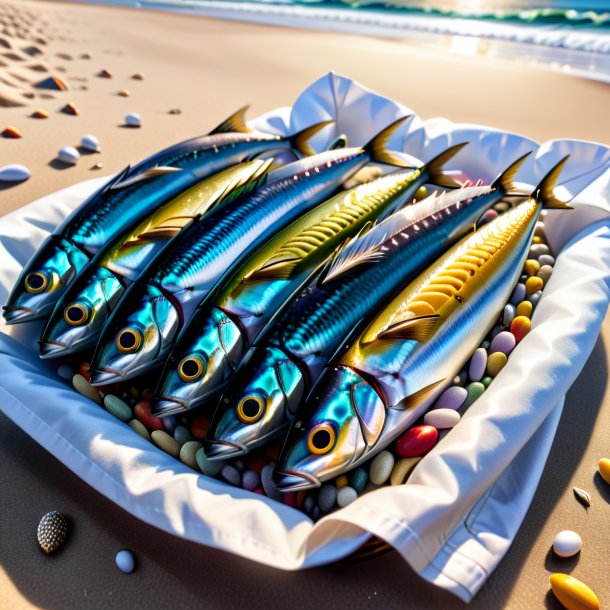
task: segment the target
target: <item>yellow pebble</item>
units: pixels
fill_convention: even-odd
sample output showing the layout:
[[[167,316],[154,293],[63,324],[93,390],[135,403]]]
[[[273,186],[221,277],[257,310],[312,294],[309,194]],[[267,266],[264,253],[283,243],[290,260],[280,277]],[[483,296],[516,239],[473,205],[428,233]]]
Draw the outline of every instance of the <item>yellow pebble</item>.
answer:
[[[533,259],[529,259],[525,262],[524,269],[525,273],[529,276],[535,276],[538,272],[540,268],[540,264],[537,260]]]
[[[538,244],[543,243],[543,240],[541,236],[537,235],[535,235],[532,240],[533,244]]]
[[[490,354],[488,358],[486,370],[488,375],[493,378],[497,376],[499,372],[503,369],[506,364],[508,359],[506,355],[502,352],[495,352]]]
[[[542,290],[544,284],[543,280],[539,277],[528,277],[525,283],[526,291],[527,295],[530,295]]]
[[[163,451],[177,458],[179,457],[181,447],[175,439],[167,433],[161,430],[154,430],[151,434],[152,441]]]
[[[415,195],[415,199],[420,200],[425,198],[429,195],[429,191],[427,187],[426,186],[422,186],[416,191]]]
[[[533,304],[529,301],[523,301],[516,307],[516,316],[524,316],[528,318],[531,318],[533,310]]]
[[[569,610],[599,610],[600,606],[599,599],[589,587],[577,579],[567,574],[556,573],[550,576],[550,585],[554,594],[563,606]]]
[[[422,458],[420,455],[419,457],[403,458],[397,461],[394,466],[391,474],[390,481],[391,485],[400,485],[406,482],[414,468]]]
[[[335,481],[335,486],[336,484],[337,489],[339,489],[348,485],[349,484],[349,480],[347,476],[343,475],[338,477]]]
[[[599,473],[606,483],[610,484],[610,459],[606,458],[602,458],[598,464]]]
[[[138,419],[133,419],[128,422],[129,426],[137,433],[148,441],[150,442],[151,440],[150,434],[147,429]]]

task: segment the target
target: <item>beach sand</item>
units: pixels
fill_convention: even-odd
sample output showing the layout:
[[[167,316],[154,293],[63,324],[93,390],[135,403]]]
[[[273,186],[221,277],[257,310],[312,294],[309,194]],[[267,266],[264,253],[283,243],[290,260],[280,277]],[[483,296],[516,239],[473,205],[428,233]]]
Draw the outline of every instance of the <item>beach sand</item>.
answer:
[[[376,91],[407,104],[425,118],[444,116],[454,121],[492,125],[540,140],[561,137],[610,142],[610,123],[606,120],[610,89],[602,84],[530,68],[517,62],[445,54],[394,41],[218,21],[169,14],[81,5],[24,1],[0,4],[0,106],[0,132],[9,124],[23,133],[23,139],[0,138],[0,164],[22,163],[33,173],[30,181],[0,190],[0,215],[42,196],[80,181],[116,171],[172,143],[208,131],[239,106],[251,103],[251,117],[278,106],[290,105],[307,85],[330,70],[352,77]],[[91,490],[4,417],[0,415],[0,608],[39,606],[48,608],[121,607],[283,607],[301,598],[309,605],[345,607],[460,608],[464,604],[418,579],[395,553],[357,565],[332,567],[295,574],[273,571],[235,557],[180,541],[140,523]],[[536,498],[513,547],[471,605],[472,609],[560,607],[547,595],[549,572],[572,572],[609,600],[607,539],[610,492],[593,482],[597,460],[608,453],[610,404],[606,387],[609,326],[607,321],[590,361],[569,394],[556,442]],[[49,560],[37,550],[34,535],[39,516],[53,508],[68,514],[73,534],[59,556]],[[584,538],[584,549],[577,559],[558,561],[548,552],[555,532],[575,528]],[[101,140],[102,153],[83,155],[76,167],[64,167],[54,159],[60,146],[77,146],[83,134],[93,134]],[[114,553],[127,546],[138,554],[139,570],[129,578],[119,574],[114,565]],[[35,89],[33,84],[52,75],[67,83],[67,92]],[[573,484],[589,490],[594,503],[587,512],[572,496]],[[124,115],[136,111],[143,117],[140,130],[122,127]],[[78,117],[60,112],[68,102],[80,110]],[[39,107],[49,114],[48,120],[29,117]],[[112,72],[112,79],[97,76],[104,69]],[[128,88],[129,98],[117,93]],[[130,78],[142,72],[144,80]]]

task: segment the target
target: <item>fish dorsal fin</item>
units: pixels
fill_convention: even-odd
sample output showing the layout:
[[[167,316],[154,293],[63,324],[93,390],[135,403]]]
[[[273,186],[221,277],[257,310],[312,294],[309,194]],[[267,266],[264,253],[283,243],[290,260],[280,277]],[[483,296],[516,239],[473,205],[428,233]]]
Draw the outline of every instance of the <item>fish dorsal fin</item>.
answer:
[[[110,188],[110,190],[117,190],[125,188],[141,182],[149,180],[171,173],[182,171],[181,168],[165,166],[157,166],[146,170],[129,178],[114,183]]]
[[[311,156],[317,153],[309,143],[309,140],[316,134],[325,127],[334,123],[331,119],[327,121],[323,121],[312,125],[294,134],[288,138],[290,141],[293,148],[305,156]]]
[[[445,188],[457,188],[461,184],[444,171],[444,165],[468,144],[466,143],[459,143],[448,148],[429,161],[425,165],[425,170],[428,176],[427,182]]]
[[[573,209],[569,205],[554,196],[553,192],[557,184],[558,178],[570,155],[566,155],[548,172],[536,188],[533,194],[536,199],[542,203],[543,208],[548,209]]]
[[[296,266],[301,259],[297,258],[289,259],[288,258],[283,260],[273,260],[267,263],[245,276],[242,281],[246,283],[250,283],[263,280],[271,280],[278,279],[285,280],[290,279]]]
[[[209,132],[209,135],[232,132],[249,133],[253,131],[246,125],[245,115],[250,105],[246,105],[239,109],[222,122],[215,128]]]
[[[411,167],[414,166],[404,159],[388,150],[387,145],[390,138],[398,128],[414,115],[408,115],[399,118],[391,123],[383,129],[368,142],[363,148],[370,156],[372,161],[402,167]]]
[[[446,382],[446,379],[441,379],[400,400],[397,404],[392,406],[391,409],[404,410],[413,410],[422,404],[433,395],[439,387]]]
[[[495,180],[492,184],[492,187],[500,189],[506,193],[512,193],[515,189],[513,181],[517,173],[524,162],[531,153],[533,151],[529,151],[517,159],[502,172]]]
[[[425,342],[429,340],[433,334],[439,322],[440,318],[439,314],[430,314],[396,321],[389,326],[385,328],[377,335],[376,339],[381,340],[412,340],[421,342]]]

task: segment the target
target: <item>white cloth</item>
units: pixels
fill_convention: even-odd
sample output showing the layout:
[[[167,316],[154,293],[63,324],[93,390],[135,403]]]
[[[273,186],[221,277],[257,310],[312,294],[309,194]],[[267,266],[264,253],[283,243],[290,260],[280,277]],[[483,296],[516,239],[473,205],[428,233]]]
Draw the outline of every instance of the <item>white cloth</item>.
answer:
[[[549,211],[546,227],[553,248],[563,249],[532,321],[532,331],[516,348],[503,371],[459,423],[418,465],[407,485],[381,488],[359,498],[352,504],[313,524],[303,513],[284,505],[198,474],[153,446],[103,409],[74,392],[34,351],[39,325],[0,328],[0,407],[11,419],[84,480],[130,513],[170,533],[278,568],[293,570],[334,561],[354,551],[373,533],[394,546],[409,564],[424,578],[468,601],[480,588],[506,552],[519,527],[535,491],[561,414],[565,393],[579,373],[595,343],[609,300],[610,241],[609,210],[610,152],[605,146],[569,141],[556,141],[539,146],[528,139],[484,127],[454,125],[442,119],[424,123],[416,117],[395,140],[413,155],[428,158],[453,141],[473,141],[452,163],[477,178],[490,179],[529,147],[538,151],[518,175],[521,182],[535,184],[543,173],[567,151],[574,153],[565,171],[566,189],[576,197],[574,211]],[[331,116],[337,118],[338,130],[346,132],[353,144],[361,143],[404,111],[404,107],[370,92],[350,80],[330,74],[309,87],[291,109],[276,110],[251,124],[282,133]],[[104,180],[92,180],[53,194],[0,219],[0,303],[4,301],[20,269],[52,228]]]

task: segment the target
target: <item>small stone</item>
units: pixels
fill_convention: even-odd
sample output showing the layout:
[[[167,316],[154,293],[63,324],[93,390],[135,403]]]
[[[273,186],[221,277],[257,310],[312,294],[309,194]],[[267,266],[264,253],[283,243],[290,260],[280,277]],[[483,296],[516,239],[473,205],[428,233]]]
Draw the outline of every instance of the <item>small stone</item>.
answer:
[[[455,385],[446,389],[437,400],[434,406],[435,409],[449,409],[458,410],[462,406],[468,395],[467,390],[463,387]]]
[[[137,419],[133,419],[128,422],[128,424],[134,431],[145,439],[150,442],[151,440],[150,434],[144,424]]]
[[[467,397],[463,404],[463,408],[467,409],[484,393],[485,389],[485,385],[480,382],[472,382],[466,387],[467,393]]]
[[[166,430],[166,431],[170,433],[170,435],[173,435],[177,423],[177,419],[175,415],[169,415],[162,418],[164,426]]]
[[[100,152],[100,144],[98,139],[94,135],[88,134],[81,137],[80,143],[80,147],[88,151],[93,152]]]
[[[457,411],[453,409],[448,409],[444,408],[440,409],[436,408],[426,413],[423,420],[424,424],[432,426],[438,429],[449,429],[455,426],[460,421],[461,417]]]
[[[149,401],[140,401],[134,405],[133,409],[135,417],[143,423],[148,430],[165,430],[165,426],[162,419],[152,416],[151,409],[151,405]]]
[[[582,539],[576,532],[569,530],[565,530],[559,532],[555,537],[552,544],[554,553],[561,557],[565,558],[574,556],[581,550],[582,544]]]
[[[527,300],[532,303],[534,309],[536,307],[539,301],[542,296],[542,291],[539,291],[527,297]]]
[[[79,374],[75,374],[72,379],[73,387],[74,385],[75,390],[87,398],[101,405],[102,401],[101,397],[97,389],[92,386],[83,375]]]
[[[535,227],[535,235],[540,236],[544,236],[544,223],[541,221],[537,221]]]
[[[486,350],[482,348],[478,348],[474,353],[471,359],[469,369],[469,378],[473,381],[479,381],[483,376],[485,372],[485,368],[487,360],[487,354]]]
[[[168,113],[171,115],[178,115],[182,114],[182,111],[178,108],[171,108]]]
[[[359,494],[363,491],[369,479],[367,470],[363,467],[358,467],[358,468],[350,472],[348,476],[349,481],[349,485]]]
[[[600,475],[604,481],[610,485],[610,459],[606,458],[602,458],[598,464],[598,468]]]
[[[184,445],[187,442],[194,440],[189,430],[186,426],[182,425],[177,425],[174,430],[173,434],[175,439],[180,445]]]
[[[59,149],[57,155],[57,159],[62,162],[71,165],[76,165],[80,158],[80,154],[76,148],[68,146]]]
[[[538,261],[541,266],[548,266],[553,267],[555,263],[555,258],[549,254],[544,254],[539,257]]]
[[[126,125],[130,127],[138,128],[141,127],[141,116],[137,113],[130,113],[125,116],[124,120]]]
[[[555,573],[550,576],[550,585],[554,595],[567,610],[599,610],[600,606],[599,600],[595,593],[585,584],[581,581],[567,574]]]
[[[537,275],[537,276],[541,278],[545,284],[547,284],[551,276],[553,271],[553,267],[549,265],[543,265],[540,269]]]
[[[396,451],[401,457],[405,458],[422,456],[429,452],[436,443],[438,438],[438,430],[432,426],[428,425],[419,425],[408,430],[400,436],[396,442]]]
[[[493,209],[500,213],[506,212],[511,206],[508,202],[504,201],[500,201],[493,206]]]
[[[530,319],[524,316],[516,316],[510,326],[510,331],[515,337],[517,344],[529,333],[531,326]]]
[[[404,458],[397,460],[392,471],[390,479],[391,485],[401,485],[407,481],[412,471],[422,458],[418,456],[419,457]]]
[[[481,383],[486,387],[487,389],[493,380],[491,377],[487,376],[486,376],[482,378]]]
[[[353,488],[349,486],[345,486],[338,490],[337,495],[337,505],[340,507],[346,507],[357,499],[358,495],[357,491]]]
[[[223,479],[229,483],[235,486],[239,486],[241,481],[241,477],[239,472],[234,466],[230,465],[226,465],[222,467],[220,474]]]
[[[584,490],[580,488],[574,486],[573,491],[575,496],[581,504],[588,508],[591,504],[591,498],[589,494]]]
[[[112,74],[109,70],[105,69],[101,69],[97,74],[97,76],[101,78],[105,78],[109,79],[112,78]]]
[[[162,430],[154,430],[151,434],[152,441],[163,451],[179,459],[180,450],[180,446],[175,439],[166,432]]]
[[[504,326],[508,327],[512,321],[515,316],[515,306],[511,304],[507,304],[504,309],[503,313],[502,322]]]
[[[74,370],[68,363],[64,363],[59,366],[57,371],[59,376],[63,379],[67,380],[71,380],[74,375]]]
[[[23,135],[19,130],[12,126],[7,126],[0,134],[2,137],[12,139],[19,139],[23,137]]]
[[[103,163],[99,162],[97,162],[89,169],[94,170],[98,170],[103,168],[104,167]]]
[[[197,451],[196,456],[196,462],[198,467],[203,474],[209,476],[213,477],[217,476],[220,472],[225,462],[216,460],[215,461],[209,460],[205,454],[204,448],[203,447]]]
[[[104,397],[103,402],[106,410],[119,419],[123,421],[128,421],[132,419],[132,411],[128,404],[116,396],[109,394]]]
[[[52,511],[45,514],[39,523],[37,531],[37,537],[39,545],[45,553],[50,554],[57,550],[64,540],[67,533],[67,523],[63,515],[56,511]]]
[[[190,427],[190,431],[192,435],[195,439],[204,439],[208,431],[211,421],[209,417],[204,415],[200,415],[195,417],[191,422]]]
[[[523,316],[531,319],[533,311],[533,304],[529,301],[525,300],[527,301],[523,301],[517,306],[516,313],[517,316]]]
[[[491,354],[490,355],[487,362],[486,372],[490,377],[495,378],[504,367],[506,364],[508,359],[505,353],[499,351]]]
[[[349,484],[349,480],[347,476],[345,475],[341,475],[335,479],[335,486],[339,489],[342,487],[346,486]]]
[[[33,86],[38,89],[42,89],[62,91],[67,91],[67,86],[62,80],[57,77],[48,77],[39,82],[34,84]]]
[[[490,343],[489,341],[485,340],[484,340],[479,347],[484,349],[487,350],[489,349]]]
[[[138,72],[131,75],[131,79],[140,81],[144,80],[144,76],[143,74]]]
[[[195,469],[197,468],[196,454],[203,446],[201,442],[193,440],[190,440],[181,445],[179,456],[179,458],[183,463],[192,468]]]
[[[118,91],[117,95],[123,97],[129,97],[130,95],[130,94],[129,90],[125,89],[121,89],[123,90]]]
[[[87,52],[80,54],[79,58],[85,60],[90,60],[92,57],[91,53]]]
[[[330,512],[335,506],[337,498],[337,491],[336,487],[332,484],[323,484],[318,491],[318,495],[317,502],[320,509],[321,513],[326,514]]]
[[[78,116],[80,113],[79,109],[73,103],[69,103],[60,109],[62,113],[74,116]]]
[[[391,474],[394,463],[394,457],[390,451],[381,451],[372,461],[369,470],[369,480],[375,484],[382,485],[387,481]]]
[[[529,276],[535,276],[538,272],[541,266],[539,261],[534,259],[529,259],[525,261],[524,269],[525,273]]]
[[[497,352],[501,352],[507,355],[511,353],[517,343],[513,334],[507,331],[504,331],[495,336],[489,347],[489,352],[492,353]]]
[[[313,494],[312,493],[308,493],[303,502],[302,508],[305,513],[310,515],[315,505],[315,499]]]
[[[526,295],[526,289],[524,284],[518,283],[515,287],[512,294],[510,299],[510,303],[516,306],[519,303],[525,299]]]
[[[125,574],[129,574],[133,572],[135,568],[135,560],[133,554],[128,550],[122,550],[117,553],[115,558],[115,562],[119,570]]]
[[[525,283],[526,289],[526,293],[528,296],[533,294],[543,289],[544,283],[542,279],[536,276],[528,278]]]
[[[541,255],[548,254],[550,253],[549,247],[544,244],[534,244],[530,249],[529,258],[533,258],[538,260]]]
[[[261,470],[261,481],[263,489],[268,497],[277,501],[282,501],[283,495],[278,489],[273,479],[273,466],[267,465]]]
[[[37,109],[30,115],[32,118],[41,119],[48,119],[49,117],[48,113],[45,111],[41,109]]]
[[[253,491],[260,486],[260,474],[254,470],[246,470],[242,476],[241,484],[243,488],[249,491]]]

